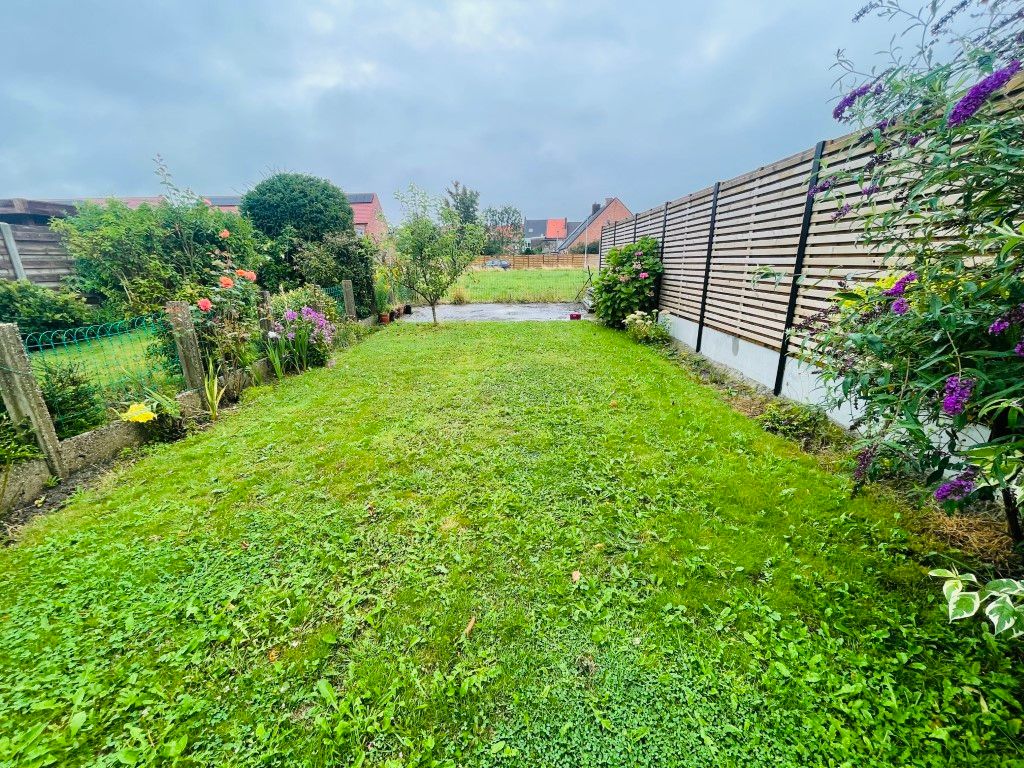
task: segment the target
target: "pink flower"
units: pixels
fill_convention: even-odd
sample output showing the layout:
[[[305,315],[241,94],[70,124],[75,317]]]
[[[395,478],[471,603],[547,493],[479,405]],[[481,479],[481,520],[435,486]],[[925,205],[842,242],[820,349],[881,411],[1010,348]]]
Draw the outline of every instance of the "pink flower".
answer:
[[[640,279],[645,279],[649,277],[649,273],[647,272],[642,272],[638,275]]]
[[[209,312],[212,308],[212,303],[210,299],[206,298],[200,298],[197,303],[197,307],[203,312]]]
[[[230,277],[226,276],[221,276],[219,280],[220,286],[225,289],[231,289],[234,285],[234,281]]]
[[[230,232],[227,228],[223,229],[219,232],[219,237],[224,240],[228,239],[230,236]]]
[[[620,275],[619,278],[620,282],[624,283],[628,281],[630,279],[628,275]]]
[[[257,276],[254,271],[248,270],[250,271],[246,271],[244,275],[245,279],[251,282],[255,282],[257,280]]]

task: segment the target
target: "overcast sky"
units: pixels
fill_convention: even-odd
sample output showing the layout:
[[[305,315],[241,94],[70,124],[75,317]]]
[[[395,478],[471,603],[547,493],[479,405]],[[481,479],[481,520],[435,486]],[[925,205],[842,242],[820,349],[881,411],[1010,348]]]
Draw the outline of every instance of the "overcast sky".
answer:
[[[204,194],[240,194],[273,170],[293,170],[327,177],[349,192],[377,191],[390,214],[397,212],[392,194],[412,182],[439,193],[454,178],[481,191],[483,205],[513,203],[530,218],[586,216],[590,202],[615,194],[636,212],[753,168],[845,132],[831,120],[832,60],[837,47],[866,55],[884,46],[891,31],[870,18],[854,26],[849,20],[863,0],[724,0],[525,2],[506,0],[317,0],[286,2],[278,0],[3,0],[0,91],[0,197],[56,197],[157,194],[152,157],[162,153],[178,183]]]

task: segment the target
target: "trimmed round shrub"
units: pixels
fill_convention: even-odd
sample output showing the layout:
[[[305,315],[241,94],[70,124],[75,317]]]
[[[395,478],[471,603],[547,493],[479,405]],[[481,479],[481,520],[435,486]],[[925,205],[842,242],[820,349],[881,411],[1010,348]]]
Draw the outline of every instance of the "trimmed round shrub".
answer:
[[[329,181],[309,175],[294,173],[278,173],[259,183],[242,198],[240,210],[242,214],[250,219],[256,228],[271,238],[277,238],[290,232],[302,241],[313,242],[321,240],[329,233],[352,229],[353,211],[343,191]]]

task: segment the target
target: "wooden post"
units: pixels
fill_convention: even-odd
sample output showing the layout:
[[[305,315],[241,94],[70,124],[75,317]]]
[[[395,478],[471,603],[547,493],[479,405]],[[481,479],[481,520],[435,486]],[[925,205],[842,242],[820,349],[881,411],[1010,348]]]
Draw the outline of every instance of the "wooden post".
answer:
[[[27,278],[13,234],[12,230],[9,224],[5,222],[0,222],[0,232],[10,259],[16,280],[23,280]]]
[[[32,426],[37,443],[44,455],[52,473],[59,478],[68,477],[57,435],[38,383],[32,371],[29,359],[21,339],[18,325],[4,322],[0,327],[0,390],[5,408],[16,424],[27,420]]]
[[[167,303],[165,308],[172,330],[185,383],[188,389],[197,391],[205,407],[209,408],[204,387],[205,372],[196,334],[188,303],[180,301],[172,301]]]
[[[343,280],[342,285],[346,315],[351,319],[356,319],[357,315],[354,294],[353,285],[351,280]]]
[[[705,319],[708,290],[712,258],[712,254],[717,214],[717,206],[720,187],[721,182],[716,182],[713,189],[711,208],[704,280],[702,294],[698,325],[698,331],[695,348],[698,353],[701,349]]]
[[[782,390],[789,345],[789,339],[794,319],[800,284],[814,205],[814,197],[809,191],[806,197],[796,255],[786,317],[785,318],[773,394],[779,395]],[[816,145],[809,182],[809,190],[817,184],[825,141],[821,141]]]

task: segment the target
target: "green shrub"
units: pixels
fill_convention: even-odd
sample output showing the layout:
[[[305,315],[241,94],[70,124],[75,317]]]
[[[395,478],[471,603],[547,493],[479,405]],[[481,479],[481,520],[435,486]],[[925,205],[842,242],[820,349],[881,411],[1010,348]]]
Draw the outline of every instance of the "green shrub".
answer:
[[[328,233],[322,241],[303,245],[296,254],[295,261],[297,270],[307,283],[314,283],[324,287],[339,286],[345,280],[352,280],[356,311],[358,317],[367,317],[374,312],[374,263],[378,250],[374,242],[368,238],[357,236],[350,231]]]
[[[150,313],[160,308],[189,283],[208,284],[219,271],[221,262],[228,261],[237,267],[256,269],[264,258],[265,245],[254,233],[251,223],[238,215],[221,211],[193,197],[132,208],[114,199],[102,205],[84,203],[79,208],[76,216],[52,221],[51,228],[61,233],[67,250],[75,260],[75,271],[70,283],[84,295],[97,295],[121,317]]]
[[[256,228],[270,238],[277,238],[291,231],[296,237],[305,242],[318,242],[330,233],[351,229],[353,224],[353,212],[344,192],[328,180],[298,173],[278,173],[259,183],[242,198],[241,213],[253,222]]]
[[[834,442],[840,431],[838,427],[832,423],[822,409],[781,400],[772,402],[757,419],[766,431],[798,442],[804,450],[815,450]]]
[[[626,317],[638,311],[649,312],[657,308],[657,281],[663,270],[659,255],[659,245],[657,239],[646,237],[632,244],[613,249],[608,253],[603,267],[594,280],[594,312],[604,323],[613,327],[622,327]]]
[[[624,321],[625,328],[630,338],[639,343],[663,345],[669,343],[672,337],[665,323],[659,319],[657,311],[648,313],[640,311],[628,315]]]
[[[39,369],[39,385],[48,410],[52,417],[57,435],[62,439],[86,432],[106,422],[106,409],[100,388],[90,381],[81,367],[73,363],[45,360]]]
[[[70,291],[56,291],[22,280],[16,281],[0,280],[0,321],[17,323],[22,333],[32,333],[69,328],[89,324],[93,313],[80,296]]]

